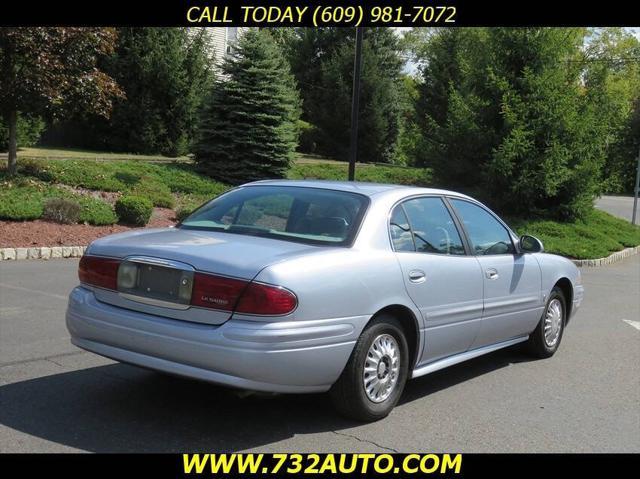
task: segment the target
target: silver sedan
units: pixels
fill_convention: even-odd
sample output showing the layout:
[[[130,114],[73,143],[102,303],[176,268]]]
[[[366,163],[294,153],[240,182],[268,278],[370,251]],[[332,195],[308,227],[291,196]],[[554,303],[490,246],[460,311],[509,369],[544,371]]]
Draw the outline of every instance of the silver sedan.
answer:
[[[71,292],[66,318],[72,342],[79,347],[122,362],[238,388],[285,393],[328,392],[340,413],[362,420],[375,420],[388,415],[399,399],[407,380],[523,341],[537,357],[550,357],[558,348],[565,328],[584,297],[579,271],[570,260],[543,252],[542,242],[531,236],[518,237],[492,211],[470,197],[450,191],[364,183],[274,180],[249,183],[213,199],[174,228],[139,230],[101,238],[90,245],[79,265],[80,285]]]

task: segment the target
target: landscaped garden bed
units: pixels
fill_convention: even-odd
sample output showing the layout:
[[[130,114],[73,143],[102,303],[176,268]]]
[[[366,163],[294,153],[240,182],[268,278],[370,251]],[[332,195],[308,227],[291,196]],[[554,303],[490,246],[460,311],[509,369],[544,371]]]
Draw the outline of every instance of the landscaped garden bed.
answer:
[[[67,246],[86,246],[92,241],[100,237],[130,230],[136,227],[119,224],[99,226],[87,224],[61,224],[49,221],[39,220],[31,221],[0,221],[0,248],[9,247],[17,248]],[[147,227],[167,227],[175,224],[175,213],[172,209],[155,208]]]

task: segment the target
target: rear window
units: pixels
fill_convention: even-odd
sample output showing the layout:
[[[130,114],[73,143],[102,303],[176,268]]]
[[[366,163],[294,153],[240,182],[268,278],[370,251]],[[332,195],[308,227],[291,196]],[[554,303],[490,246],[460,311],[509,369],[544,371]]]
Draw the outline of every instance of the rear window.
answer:
[[[268,237],[277,239],[321,245],[345,246],[352,243],[368,204],[368,198],[363,195],[347,192],[325,189],[283,186],[251,186],[236,189],[224,194],[201,207],[183,221],[179,228],[219,231],[236,234]]]

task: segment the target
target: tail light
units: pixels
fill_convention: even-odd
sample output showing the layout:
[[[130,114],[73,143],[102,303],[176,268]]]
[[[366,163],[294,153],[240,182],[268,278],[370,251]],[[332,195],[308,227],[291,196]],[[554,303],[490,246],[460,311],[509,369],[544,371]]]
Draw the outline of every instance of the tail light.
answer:
[[[292,292],[282,287],[275,286],[258,283],[250,283],[242,295],[235,311],[239,313],[267,315],[284,315],[292,312],[297,307],[297,298]]]
[[[194,282],[191,301],[192,305],[246,314],[267,315],[284,315],[293,311],[297,305],[297,297],[290,291],[281,287],[216,276],[197,272],[194,277]]]
[[[197,306],[222,310],[229,311],[233,310],[240,296],[247,286],[248,282],[241,280],[227,278],[201,273],[195,273],[191,299],[191,304]]]
[[[78,274],[80,282],[90,285],[113,290],[117,290],[117,279],[118,269],[120,262],[119,260],[84,255],[80,260]]]

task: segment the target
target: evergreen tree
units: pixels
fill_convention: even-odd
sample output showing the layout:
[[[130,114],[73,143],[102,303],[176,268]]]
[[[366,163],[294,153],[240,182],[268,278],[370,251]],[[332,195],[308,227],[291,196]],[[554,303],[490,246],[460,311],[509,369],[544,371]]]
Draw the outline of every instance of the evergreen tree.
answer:
[[[579,61],[585,33],[584,29],[502,29],[490,32],[492,50],[496,56],[488,76],[493,97],[498,99],[501,109],[498,124],[500,140],[493,150],[487,166],[486,177],[500,206],[517,214],[534,213],[568,219],[582,216],[593,207],[593,201],[600,189],[600,172],[604,161],[605,145],[598,112],[585,93],[582,85]]]
[[[355,39],[355,31],[351,28],[302,28],[297,30],[298,35],[295,47],[286,49],[295,76],[300,87],[303,101],[303,119],[315,127],[317,151],[322,154],[344,160],[348,159],[350,131],[350,114],[352,94]],[[400,56],[400,42],[395,32],[387,28],[366,28],[364,32],[359,125],[358,162],[390,162],[396,160],[402,108],[402,79],[401,74],[403,62]]]
[[[498,116],[499,104],[483,97],[482,93],[486,79],[488,59],[486,30],[474,28],[456,28],[452,29],[415,29],[414,34],[419,36],[415,52],[420,63],[421,82],[418,86],[418,97],[416,101],[416,122],[423,134],[416,151],[416,164],[433,168],[439,181],[445,186],[474,189],[483,181],[483,172],[480,166],[490,156],[492,147],[497,143],[492,126]]]
[[[203,111],[198,138],[194,153],[196,161],[205,173],[216,179],[233,184],[259,179],[284,177],[293,158],[297,140],[297,122],[299,118],[299,99],[294,80],[286,60],[268,31],[260,30],[250,30],[240,37],[233,51],[223,62],[219,78],[215,83]]]
[[[449,186],[471,189],[506,213],[549,216],[568,220],[583,215],[592,207],[593,200],[600,188],[600,174],[605,154],[605,130],[600,126],[599,110],[585,90],[582,74],[582,47],[586,30],[545,28],[525,29],[465,29],[455,32],[445,31],[435,34],[424,69],[423,103],[425,110],[423,121],[424,149],[423,165],[433,166],[438,177]]]
[[[212,78],[210,62],[207,58],[204,29],[199,29],[194,33],[190,33],[187,28],[133,27],[118,28],[119,34],[115,52],[102,62],[102,68],[115,79],[127,96],[115,102],[111,116],[108,120],[92,116],[77,118],[69,123],[55,126],[47,136],[53,137],[53,142],[101,150],[177,156],[188,153],[195,134],[199,109]]]

